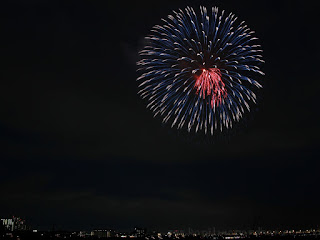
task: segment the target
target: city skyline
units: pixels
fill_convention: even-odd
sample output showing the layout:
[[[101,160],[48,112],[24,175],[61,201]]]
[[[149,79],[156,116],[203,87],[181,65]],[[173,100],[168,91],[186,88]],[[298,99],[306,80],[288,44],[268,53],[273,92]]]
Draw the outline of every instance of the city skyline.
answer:
[[[307,233],[315,232],[320,234],[320,226],[318,225],[295,229],[293,228],[285,228],[281,227],[273,228],[264,228],[260,226],[249,226],[245,228],[232,228],[218,229],[213,226],[210,227],[194,228],[190,226],[186,228],[181,228],[161,229],[154,227],[150,229],[143,226],[134,226],[124,229],[118,229],[106,226],[102,227],[94,227],[82,229],[70,229],[64,228],[58,224],[54,224],[49,228],[38,228],[27,223],[27,220],[13,215],[11,218],[1,218],[0,221],[5,230],[9,232],[21,231],[44,232],[64,232],[62,231],[85,233],[92,235],[94,231],[100,235],[102,231],[104,237],[123,237],[123,235],[130,237],[140,238],[149,235],[162,235],[167,237],[176,236],[174,237],[197,236],[207,236],[220,235],[232,233],[263,234],[284,234]]]

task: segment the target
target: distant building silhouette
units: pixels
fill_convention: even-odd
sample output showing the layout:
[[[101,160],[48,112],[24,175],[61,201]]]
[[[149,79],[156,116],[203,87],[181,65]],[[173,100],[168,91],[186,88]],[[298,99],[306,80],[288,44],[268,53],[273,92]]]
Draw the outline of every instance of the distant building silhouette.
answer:
[[[91,236],[97,237],[100,238],[109,238],[113,236],[112,231],[113,230],[94,230],[92,231],[91,232]]]
[[[135,227],[134,230],[133,235],[138,238],[142,238],[145,237],[146,233],[146,229],[142,228]]]
[[[21,231],[26,230],[28,229],[26,223],[25,225],[25,220],[22,220],[21,218],[13,216],[12,218],[5,219],[1,219],[2,223],[3,227],[4,225],[5,230],[10,231]]]

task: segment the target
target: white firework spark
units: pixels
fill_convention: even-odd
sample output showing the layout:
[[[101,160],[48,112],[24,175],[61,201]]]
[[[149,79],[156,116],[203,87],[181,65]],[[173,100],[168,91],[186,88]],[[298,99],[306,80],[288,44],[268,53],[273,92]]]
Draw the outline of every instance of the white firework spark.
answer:
[[[205,7],[201,7],[199,16],[191,7],[187,7],[183,10],[173,11],[173,15],[168,15],[168,19],[162,19],[163,25],[154,25],[149,36],[145,37],[147,44],[140,52],[141,60],[137,62],[141,75],[138,79],[140,96],[148,101],[147,107],[153,111],[155,116],[161,116],[164,122],[170,122],[172,127],[182,128],[186,127],[189,132],[193,129],[197,132],[201,130],[212,135],[218,128],[221,132],[225,128],[231,128],[233,124],[241,119],[246,111],[250,111],[250,105],[256,104],[256,96],[253,90],[263,86],[254,78],[259,75],[265,75],[258,66],[263,63],[261,46],[252,43],[258,38],[253,36],[254,32],[250,30],[244,21],[237,23],[237,17],[231,13],[227,15],[224,11],[219,12],[217,7],[212,7],[210,15]]]

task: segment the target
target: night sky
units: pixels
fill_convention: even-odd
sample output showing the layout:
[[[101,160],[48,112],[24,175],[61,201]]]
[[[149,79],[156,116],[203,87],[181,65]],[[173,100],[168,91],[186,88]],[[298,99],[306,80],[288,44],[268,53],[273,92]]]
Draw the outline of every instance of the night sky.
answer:
[[[319,99],[319,53],[318,22],[315,1],[240,1],[236,0],[198,1],[78,1],[9,0],[0,2],[1,27],[0,53],[1,59],[0,178],[0,217],[21,216],[35,228],[50,229],[54,223],[57,228],[72,229],[111,228],[122,229],[138,226],[161,229],[201,228],[215,227],[219,229],[264,227],[269,228],[299,228],[320,226]],[[253,114],[253,120],[226,140],[210,143],[185,138],[162,126],[159,120],[155,119],[137,94],[136,71],[137,52],[143,47],[143,38],[151,28],[174,10],[188,6],[197,7],[201,4],[208,7],[217,6],[235,14],[255,31],[264,51],[264,85],[258,111]]]

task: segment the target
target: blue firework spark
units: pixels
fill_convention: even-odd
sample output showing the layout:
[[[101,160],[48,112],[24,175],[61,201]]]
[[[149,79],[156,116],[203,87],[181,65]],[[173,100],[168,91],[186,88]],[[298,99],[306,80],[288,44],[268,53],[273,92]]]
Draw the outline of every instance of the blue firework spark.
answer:
[[[215,131],[230,128],[243,117],[245,112],[249,112],[251,104],[256,104],[256,97],[254,90],[263,86],[256,79],[258,75],[265,75],[258,66],[263,63],[261,46],[254,43],[257,38],[253,36],[254,32],[250,30],[244,21],[238,22],[236,16],[231,13],[227,15],[224,11],[219,11],[217,7],[213,7],[209,13],[205,7],[201,7],[198,15],[191,7],[187,7],[183,10],[175,11],[166,19],[162,19],[163,24],[154,26],[151,30],[151,34],[145,37],[146,43],[144,49],[139,52],[141,60],[137,62],[141,75],[138,79],[140,96],[148,101],[147,107],[153,111],[155,116],[160,116],[165,123],[169,123],[172,127],[185,128],[189,131],[204,131],[204,133],[213,135]]]

